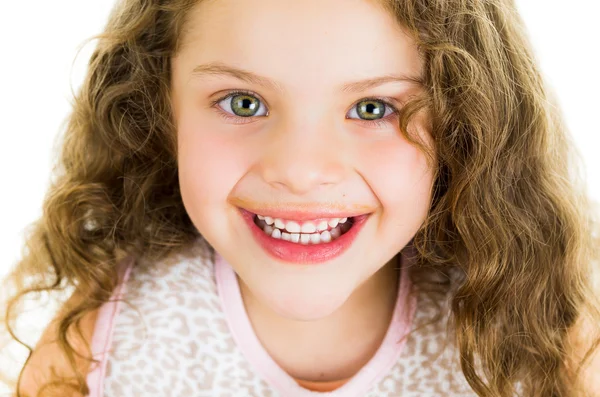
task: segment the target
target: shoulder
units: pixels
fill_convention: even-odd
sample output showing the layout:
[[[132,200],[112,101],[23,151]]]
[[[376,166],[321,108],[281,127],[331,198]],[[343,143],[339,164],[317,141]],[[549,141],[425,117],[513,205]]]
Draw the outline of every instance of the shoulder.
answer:
[[[58,341],[58,315],[46,328],[32,352],[22,371],[18,387],[21,397],[35,397],[43,390],[45,385],[57,376],[74,379],[76,375],[73,371],[67,355],[62,349]],[[93,336],[97,316],[99,308],[85,314],[79,322],[81,334],[76,332],[75,327],[70,328],[67,334],[67,339],[76,351],[75,362],[78,373],[85,377],[90,367],[90,362],[77,355],[89,357],[90,353],[89,347]],[[66,303],[60,311],[63,312],[82,300],[75,293]],[[78,397],[83,395],[73,390],[68,397]],[[52,390],[57,395],[65,396],[64,391]],[[43,393],[39,396],[51,395]],[[51,392],[49,387],[46,391]]]
[[[594,321],[588,316],[583,315],[569,333],[568,341],[568,353],[569,361],[567,364],[567,370],[572,374],[582,360],[589,349],[595,347],[586,363],[583,367],[580,374],[579,388],[584,392],[584,396],[589,397],[600,397],[600,377],[597,376],[600,374],[600,345],[594,346],[595,341],[600,337],[600,324]]]

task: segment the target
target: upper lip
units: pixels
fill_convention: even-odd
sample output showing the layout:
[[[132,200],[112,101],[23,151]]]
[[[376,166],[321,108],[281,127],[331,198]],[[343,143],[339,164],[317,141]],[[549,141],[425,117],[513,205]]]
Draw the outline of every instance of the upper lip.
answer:
[[[293,208],[263,208],[258,207],[254,208],[241,208],[246,211],[255,214],[288,220],[297,220],[302,221],[309,220],[313,220],[325,218],[349,218],[366,214],[369,212],[353,209],[345,210],[321,208],[318,210],[312,210]]]

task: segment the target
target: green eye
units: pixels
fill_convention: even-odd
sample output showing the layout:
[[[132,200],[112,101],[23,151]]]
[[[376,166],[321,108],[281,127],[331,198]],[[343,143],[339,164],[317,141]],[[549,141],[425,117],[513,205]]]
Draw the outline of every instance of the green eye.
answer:
[[[259,109],[260,105],[260,101],[255,97],[244,94],[236,95],[229,97],[231,98],[230,103],[231,109],[235,115],[242,117],[251,117],[255,115]]]
[[[239,124],[243,124],[249,122],[255,117],[268,116],[269,112],[265,105],[257,95],[249,91],[234,91],[212,102],[212,106],[218,105],[219,113],[222,117],[229,121]],[[364,99],[351,108],[349,112],[346,116],[346,119],[353,119],[372,124],[380,128],[387,128],[392,120],[388,116],[398,113],[397,109],[388,101],[382,98],[372,97]]]
[[[357,113],[361,119],[366,120],[375,120],[384,117],[385,112],[386,108],[385,104],[379,101],[370,100],[366,100],[358,103],[356,106]]]

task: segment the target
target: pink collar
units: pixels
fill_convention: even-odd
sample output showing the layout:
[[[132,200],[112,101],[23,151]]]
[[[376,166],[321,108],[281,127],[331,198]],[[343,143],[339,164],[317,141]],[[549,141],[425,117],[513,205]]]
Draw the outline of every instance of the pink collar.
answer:
[[[363,395],[388,373],[398,359],[406,342],[406,338],[402,339],[410,330],[416,307],[416,297],[410,295],[411,286],[407,267],[405,253],[401,254],[401,269],[399,290],[393,316],[387,332],[381,345],[369,362],[345,384],[332,392],[324,393],[313,392],[303,388],[271,358],[258,339],[246,313],[235,272],[231,266],[217,252],[216,256],[215,271],[218,292],[230,330],[236,343],[247,360],[262,378],[283,395],[306,396],[324,395],[333,396],[350,396]]]

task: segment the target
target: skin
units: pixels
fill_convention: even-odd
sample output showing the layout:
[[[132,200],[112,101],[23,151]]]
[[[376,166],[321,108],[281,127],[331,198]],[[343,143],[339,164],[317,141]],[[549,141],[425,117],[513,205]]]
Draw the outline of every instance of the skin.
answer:
[[[398,281],[394,269],[396,254],[408,243],[426,216],[433,178],[423,155],[402,138],[393,124],[379,130],[346,116],[357,101],[368,96],[406,97],[413,90],[404,84],[391,83],[355,94],[341,94],[333,89],[340,83],[395,72],[420,74],[421,68],[416,50],[389,15],[364,0],[295,1],[265,0],[251,2],[204,0],[190,18],[191,29],[184,49],[173,61],[173,104],[178,130],[180,179],[184,204],[197,228],[237,272],[247,313],[262,344],[283,369],[295,377],[310,380],[332,380],[350,377],[374,354],[389,324]],[[320,267],[297,267],[274,261],[257,246],[234,207],[243,199],[266,205],[297,203],[365,208],[373,213],[349,252]],[[46,328],[23,370],[18,389],[23,396],[35,396],[53,373],[70,378],[75,374],[57,341],[57,319]],[[268,104],[269,116],[246,124],[228,124],[210,109],[209,102],[219,91],[241,88],[255,91]],[[189,74],[195,65],[212,60],[231,63],[279,81],[284,88],[283,94],[227,77],[192,81]],[[571,372],[593,342],[597,327],[584,313],[569,335],[567,367]],[[78,355],[88,356],[98,310],[86,313],[80,321],[81,337],[71,329],[68,336]],[[589,395],[599,395],[600,354],[597,350],[581,373],[581,387]],[[88,374],[90,363],[76,355],[76,368],[80,374]],[[420,118],[414,125],[420,136],[429,141],[425,124]],[[66,310],[83,298],[74,295],[62,310]]]
[[[396,255],[412,238],[427,216],[433,185],[433,170],[428,166],[424,155],[401,136],[392,108],[386,107],[383,127],[364,118],[370,114],[356,111],[356,104],[372,96],[383,97],[399,109],[402,101],[422,88],[412,82],[390,82],[358,92],[341,92],[338,85],[388,74],[421,75],[423,66],[413,42],[390,15],[375,3],[362,0],[300,1],[264,0],[249,2],[222,0],[201,2],[191,13],[183,48],[172,61],[172,102],[177,131],[179,176],[183,203],[196,228],[236,271],[248,316],[261,343],[278,364],[292,376],[309,380],[330,380],[351,377],[373,356],[388,329],[395,301],[398,279]],[[272,258],[257,243],[237,210],[240,205],[262,207],[308,206],[312,208],[358,209],[371,215],[351,247],[344,254],[318,266],[298,266]],[[191,76],[196,65],[219,62],[247,70],[277,82],[280,89],[240,80],[228,75],[207,74]],[[233,113],[230,97],[212,106],[212,102],[238,89],[251,91],[260,108],[254,117],[244,118]],[[419,117],[413,126],[425,141],[429,140],[424,119]],[[232,119],[220,117],[218,107]]]

